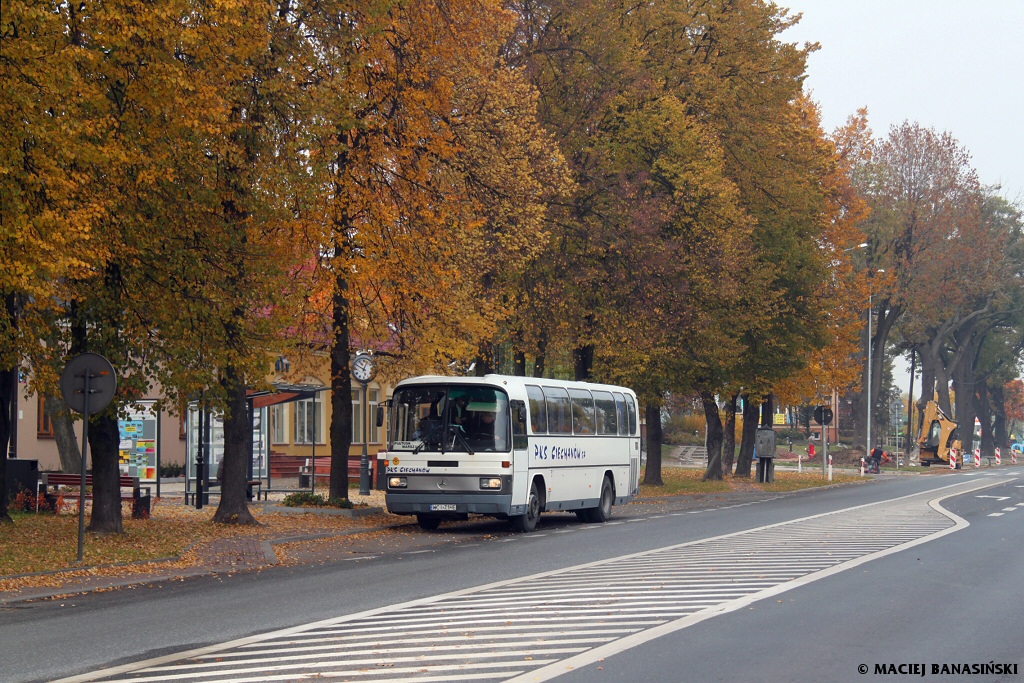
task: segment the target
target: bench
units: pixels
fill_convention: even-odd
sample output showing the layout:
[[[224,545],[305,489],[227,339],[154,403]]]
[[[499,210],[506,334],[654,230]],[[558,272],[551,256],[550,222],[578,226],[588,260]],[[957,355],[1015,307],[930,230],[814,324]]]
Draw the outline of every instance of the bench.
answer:
[[[141,487],[138,476],[119,475],[119,486],[121,490],[121,500],[132,500],[132,518],[144,518],[148,517],[150,506],[150,487]],[[58,487],[77,487],[78,491],[64,493],[60,494],[68,498],[79,498],[83,493],[81,489],[82,478],[80,474],[70,474],[45,472],[40,475],[38,494],[48,496],[48,488],[52,486],[54,490],[51,495],[57,495]],[[86,474],[85,486],[90,488],[93,484],[93,475]],[[91,494],[85,493],[85,498],[90,498]],[[145,496],[141,495],[144,488]],[[125,493],[124,489],[131,489]]]
[[[329,457],[317,458],[315,477],[320,478],[329,477],[331,468],[331,458]],[[347,461],[347,466],[349,481],[360,481],[361,459],[356,459],[349,457]],[[300,467],[300,474],[308,483],[308,477],[312,467],[310,458],[307,458],[303,466]],[[373,463],[371,459],[369,463],[370,476],[373,477]]]

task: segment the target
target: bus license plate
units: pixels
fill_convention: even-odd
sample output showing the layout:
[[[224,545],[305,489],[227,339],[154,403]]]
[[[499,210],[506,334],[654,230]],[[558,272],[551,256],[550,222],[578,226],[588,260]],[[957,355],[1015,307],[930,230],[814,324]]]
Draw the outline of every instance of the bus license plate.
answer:
[[[430,504],[430,511],[456,511],[456,504]]]

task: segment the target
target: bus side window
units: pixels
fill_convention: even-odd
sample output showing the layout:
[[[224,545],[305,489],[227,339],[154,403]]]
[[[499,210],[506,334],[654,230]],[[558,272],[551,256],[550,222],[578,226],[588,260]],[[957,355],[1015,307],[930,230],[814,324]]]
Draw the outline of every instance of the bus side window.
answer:
[[[596,406],[597,428],[597,433],[601,435],[617,435],[617,430],[616,409],[615,402],[610,392],[596,390],[592,392]]]
[[[571,400],[573,427],[573,434],[591,435],[595,433],[595,410],[593,398],[589,390],[583,389],[570,389],[569,392]]]
[[[548,425],[548,432],[552,434],[572,434],[571,411],[569,397],[565,389],[558,387],[545,387],[543,390],[547,405]]]
[[[615,391],[614,396],[617,418],[618,435],[626,435],[627,433],[628,422],[626,408],[626,403],[623,394]]]
[[[544,396],[539,386],[526,385],[529,405],[529,412],[530,428],[534,434],[544,434],[548,432],[547,423],[547,414]]]
[[[632,396],[626,396],[626,401],[629,423],[629,435],[633,436],[637,434],[637,410],[636,405]]]

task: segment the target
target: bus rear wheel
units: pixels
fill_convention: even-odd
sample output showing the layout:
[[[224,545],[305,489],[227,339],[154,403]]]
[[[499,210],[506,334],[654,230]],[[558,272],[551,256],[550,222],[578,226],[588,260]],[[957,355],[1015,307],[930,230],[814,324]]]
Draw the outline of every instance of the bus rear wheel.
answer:
[[[431,531],[437,529],[441,522],[441,518],[434,515],[425,515],[421,514],[416,516],[418,524],[422,529]]]
[[[614,491],[610,479],[606,476],[603,480],[599,502],[597,507],[579,511],[578,516],[585,521],[595,523],[602,523],[608,520],[612,514],[612,508],[614,500]]]
[[[518,531],[528,533],[535,530],[540,517],[540,499],[536,482],[532,482],[526,508],[525,514],[511,517],[513,527]]]

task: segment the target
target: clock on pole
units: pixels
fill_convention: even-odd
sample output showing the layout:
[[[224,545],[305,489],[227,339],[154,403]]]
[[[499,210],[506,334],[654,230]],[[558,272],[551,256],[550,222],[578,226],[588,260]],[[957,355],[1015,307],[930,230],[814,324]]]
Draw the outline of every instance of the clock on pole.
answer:
[[[365,385],[373,379],[376,371],[376,366],[373,358],[369,353],[360,352],[355,356],[352,366],[352,373],[354,378],[359,382]]]
[[[362,391],[362,405],[361,418],[363,422],[361,430],[363,436],[362,453],[360,463],[360,495],[369,495],[368,436],[368,384],[374,377],[376,370],[374,359],[369,353],[361,352],[356,354],[352,364],[352,376],[360,383]]]

